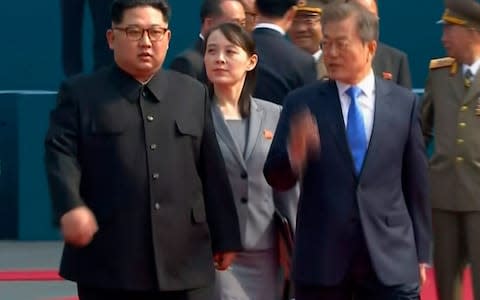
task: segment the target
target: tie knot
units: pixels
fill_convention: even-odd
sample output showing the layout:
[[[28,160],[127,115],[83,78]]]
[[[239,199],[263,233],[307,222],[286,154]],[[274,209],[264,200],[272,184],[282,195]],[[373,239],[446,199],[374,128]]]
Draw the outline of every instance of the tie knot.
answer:
[[[471,70],[471,69],[467,68],[464,74],[464,83],[467,88],[471,86],[473,79],[474,76]]]
[[[468,79],[471,79],[473,76],[473,74],[470,68],[466,69],[466,70],[464,74],[464,77]]]
[[[347,88],[346,94],[350,97],[352,101],[355,101],[361,93],[361,89],[357,86],[351,86],[348,90]]]

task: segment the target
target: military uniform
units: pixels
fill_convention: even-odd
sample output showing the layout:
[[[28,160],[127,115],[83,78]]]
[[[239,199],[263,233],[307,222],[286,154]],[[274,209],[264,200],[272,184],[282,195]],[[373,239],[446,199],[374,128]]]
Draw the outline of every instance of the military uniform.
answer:
[[[439,300],[460,299],[460,278],[466,264],[470,263],[473,275],[473,282],[476,300],[480,300],[480,133],[480,72],[477,71],[475,76],[466,81],[463,72],[468,68],[451,57],[431,60],[422,108],[422,127],[426,142],[433,142],[434,150],[430,162],[430,182],[433,211],[434,245],[434,262]],[[455,25],[468,25],[463,16],[448,9],[443,17],[443,22]]]
[[[318,0],[299,0],[297,4],[296,15],[297,16],[315,17],[319,18],[321,16],[323,7],[327,4],[326,1]],[[323,79],[328,78],[328,74],[323,58],[322,51],[319,43],[318,48],[318,52],[312,54],[315,60],[315,65],[317,73],[317,79]]]

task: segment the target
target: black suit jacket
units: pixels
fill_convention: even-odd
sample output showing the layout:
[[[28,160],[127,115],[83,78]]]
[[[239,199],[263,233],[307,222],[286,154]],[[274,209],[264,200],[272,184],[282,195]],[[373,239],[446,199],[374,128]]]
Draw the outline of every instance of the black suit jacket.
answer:
[[[259,57],[259,62],[257,68],[258,76],[254,97],[267,100],[281,105],[287,93],[306,84],[316,80],[316,67],[313,57],[301,50],[290,42],[281,34],[277,31],[266,28],[258,28],[253,31],[253,35]]]
[[[236,212],[222,157],[215,137],[206,90],[202,84],[177,72],[159,71],[144,87],[116,66],[92,74],[74,78],[62,84],[58,97],[58,103],[51,115],[50,127],[46,139],[45,160],[54,212],[57,220],[66,212],[84,204],[92,210],[99,224],[99,230],[90,244],[82,249],[65,244],[60,271],[65,278],[93,287],[138,290],[182,290],[202,287],[213,282],[214,276],[212,252],[239,250],[241,246]]]
[[[357,249],[355,243],[358,239],[359,225],[363,233],[374,269],[379,280],[388,285],[411,283],[418,281],[418,263],[430,261],[431,221],[431,208],[427,198],[427,164],[416,105],[416,96],[408,90],[381,79],[376,78],[375,108],[373,129],[362,171],[358,178],[355,174],[354,167],[347,140],[338,92],[335,81],[319,82],[297,90],[287,97],[264,169],[265,178],[274,188],[285,189],[292,187],[299,178],[291,169],[287,148],[289,125],[293,115],[298,111],[308,107],[317,120],[321,141],[321,153],[309,160],[302,176],[295,240],[294,277],[297,282],[309,285],[335,285],[345,278],[352,256]]]
[[[396,83],[409,89],[412,89],[412,84],[408,60],[406,53],[402,52],[401,50],[391,47],[383,43],[379,42],[377,48],[375,56],[373,60],[373,68],[376,75],[385,79],[391,80]]]
[[[177,56],[173,60],[170,65],[170,69],[190,76],[206,84],[208,81],[205,70],[204,63],[204,40],[199,37],[193,47],[185,50]]]

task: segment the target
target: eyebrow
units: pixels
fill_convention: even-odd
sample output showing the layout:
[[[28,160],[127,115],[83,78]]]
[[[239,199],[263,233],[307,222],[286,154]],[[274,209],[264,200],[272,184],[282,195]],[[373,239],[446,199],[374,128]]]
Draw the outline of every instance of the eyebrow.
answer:
[[[148,25],[148,27],[146,28],[157,27],[161,27],[166,28],[168,27],[168,23],[164,25],[160,24],[152,24]],[[129,27],[137,27],[144,28],[144,27],[137,23],[130,23],[132,24],[127,24],[124,26]]]

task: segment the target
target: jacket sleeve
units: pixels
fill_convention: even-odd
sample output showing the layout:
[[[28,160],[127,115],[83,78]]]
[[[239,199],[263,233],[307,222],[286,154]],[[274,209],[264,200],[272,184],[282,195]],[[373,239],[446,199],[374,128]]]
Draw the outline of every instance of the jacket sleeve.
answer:
[[[421,115],[421,123],[423,136],[426,144],[427,145],[432,141],[434,133],[433,132],[433,126],[434,128],[433,119],[434,112],[433,97],[431,87],[431,74],[429,74],[427,80],[423,98],[421,102],[421,110],[420,108]]]
[[[428,185],[428,167],[426,154],[420,126],[420,120],[417,103],[415,98],[412,107],[409,137],[405,146],[402,173],[403,190],[408,210],[412,221],[417,249],[417,255],[420,263],[430,263],[431,259],[432,219],[431,212],[431,206],[428,195],[429,186]]]
[[[285,100],[285,104],[280,116],[280,118],[275,133],[264,167],[264,175],[268,183],[275,189],[281,191],[285,191],[294,187],[298,179],[297,173],[293,171],[290,161],[287,147],[288,143],[288,137],[290,129],[290,120],[294,110],[295,110],[294,105],[297,99],[290,96],[287,96]]]
[[[84,205],[83,201],[80,195],[80,188],[81,170],[78,158],[78,146],[79,130],[78,105],[68,84],[64,83],[59,90],[57,104],[53,111],[51,112],[49,128],[45,140],[45,154],[44,158],[47,175],[48,185],[52,202],[54,221],[57,224],[62,215],[73,208]]]

